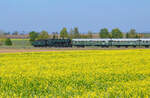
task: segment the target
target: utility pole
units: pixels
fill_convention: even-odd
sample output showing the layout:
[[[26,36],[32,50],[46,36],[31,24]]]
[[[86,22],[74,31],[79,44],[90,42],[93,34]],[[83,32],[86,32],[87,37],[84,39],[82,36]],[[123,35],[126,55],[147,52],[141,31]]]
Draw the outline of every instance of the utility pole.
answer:
[[[139,49],[141,45],[140,46],[141,38],[141,33],[139,33]]]
[[[111,49],[113,45],[112,46],[113,42],[112,39],[112,35],[110,36],[111,38]]]

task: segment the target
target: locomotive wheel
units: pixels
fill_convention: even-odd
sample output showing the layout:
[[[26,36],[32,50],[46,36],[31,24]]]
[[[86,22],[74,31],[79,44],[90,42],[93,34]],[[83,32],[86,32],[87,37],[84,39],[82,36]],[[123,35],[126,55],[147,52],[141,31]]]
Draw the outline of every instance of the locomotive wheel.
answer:
[[[136,46],[133,46],[133,48],[136,48]]]
[[[149,48],[149,46],[145,46],[145,48]]]
[[[120,48],[120,46],[117,46],[117,48]]]

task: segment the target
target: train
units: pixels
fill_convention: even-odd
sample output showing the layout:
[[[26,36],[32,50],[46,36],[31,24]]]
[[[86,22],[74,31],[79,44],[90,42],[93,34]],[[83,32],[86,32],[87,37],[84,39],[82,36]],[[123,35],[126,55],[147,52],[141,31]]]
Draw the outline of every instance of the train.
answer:
[[[118,48],[122,47],[126,47],[126,48],[130,47],[134,47],[134,48],[138,47],[142,47],[149,48],[150,46],[150,39],[43,39],[41,40],[37,40],[32,43],[33,46],[36,47],[103,47],[101,48],[106,47],[106,48],[113,47],[118,47]]]

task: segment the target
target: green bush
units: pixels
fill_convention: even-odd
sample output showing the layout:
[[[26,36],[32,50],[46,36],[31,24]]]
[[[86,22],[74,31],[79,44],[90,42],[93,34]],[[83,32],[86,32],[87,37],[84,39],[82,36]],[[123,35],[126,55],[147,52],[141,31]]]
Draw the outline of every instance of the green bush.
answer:
[[[5,41],[5,45],[10,46],[12,45],[12,42],[10,38],[7,38]]]
[[[0,46],[3,45],[3,41],[4,40],[0,39]]]

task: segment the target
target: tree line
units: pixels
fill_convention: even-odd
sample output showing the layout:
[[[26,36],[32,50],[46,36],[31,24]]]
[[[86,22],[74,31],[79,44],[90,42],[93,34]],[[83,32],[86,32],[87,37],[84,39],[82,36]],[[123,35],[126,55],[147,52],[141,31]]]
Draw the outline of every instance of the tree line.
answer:
[[[73,38],[81,38],[82,36],[79,31],[77,27],[75,27],[75,28],[70,30],[70,32],[67,31],[67,28],[64,27],[60,32],[61,33],[55,32],[53,32],[50,36],[47,31],[41,31],[40,33],[33,31],[29,33],[30,41],[32,42],[36,40],[45,39],[51,38],[55,39],[62,38],[63,39],[68,38],[72,39]]]
[[[54,32],[50,35],[49,36],[48,32],[44,31],[40,32],[40,33],[33,31],[29,33],[30,40],[31,42],[36,40],[43,39],[53,38],[54,39],[63,38],[61,39],[68,38],[72,39],[75,38],[93,38],[93,33],[90,31],[89,30],[87,34],[81,34],[76,26],[74,29],[72,29],[68,32],[67,28],[64,27],[60,32],[61,33],[55,32]],[[135,29],[131,29],[129,32],[125,33],[124,33],[118,28],[112,29],[111,33],[107,28],[104,28],[100,30],[99,33],[99,38],[139,38],[140,36],[136,31]]]
[[[123,32],[119,29],[117,28],[113,29],[110,33],[107,28],[104,28],[100,30],[99,35],[100,38],[139,38],[140,36],[141,35],[137,33],[135,29],[132,29],[128,32],[126,34],[122,33]]]

